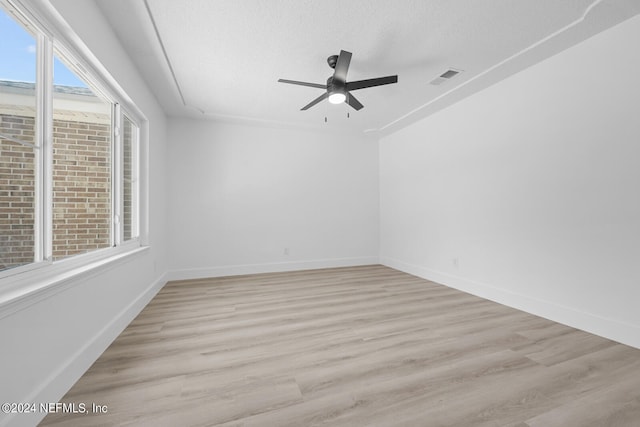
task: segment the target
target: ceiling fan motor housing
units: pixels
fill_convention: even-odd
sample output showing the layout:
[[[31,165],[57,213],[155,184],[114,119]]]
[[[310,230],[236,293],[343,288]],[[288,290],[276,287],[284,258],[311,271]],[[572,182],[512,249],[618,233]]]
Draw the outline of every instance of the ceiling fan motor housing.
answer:
[[[334,79],[333,76],[332,76],[327,79],[327,92],[332,93],[338,92],[343,93],[347,92],[346,91],[346,83],[341,82],[337,80],[334,83]]]

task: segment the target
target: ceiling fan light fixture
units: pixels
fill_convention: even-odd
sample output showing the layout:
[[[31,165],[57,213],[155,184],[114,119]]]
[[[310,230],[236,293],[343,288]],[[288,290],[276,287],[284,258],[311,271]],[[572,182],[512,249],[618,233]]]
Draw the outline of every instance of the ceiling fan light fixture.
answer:
[[[345,93],[339,92],[334,92],[329,95],[328,99],[330,103],[334,104],[338,104],[342,103],[346,100],[346,96]]]
[[[327,99],[330,103],[335,104],[345,103],[357,111],[361,110],[364,106],[351,94],[352,91],[362,89],[390,84],[398,82],[398,76],[396,75],[363,80],[347,82],[347,74],[352,54],[349,52],[341,50],[339,55],[333,55],[329,57],[327,61],[329,65],[334,71],[333,75],[328,78],[326,84],[321,84],[290,80],[282,79],[278,79],[278,82],[311,87],[325,90],[322,94],[300,109],[304,111]]]

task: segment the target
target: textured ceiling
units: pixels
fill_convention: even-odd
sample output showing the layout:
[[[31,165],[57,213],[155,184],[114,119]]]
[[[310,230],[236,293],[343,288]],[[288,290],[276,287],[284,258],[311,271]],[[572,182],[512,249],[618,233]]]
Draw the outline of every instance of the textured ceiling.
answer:
[[[390,132],[450,104],[640,12],[640,0],[349,0],[96,0],[168,114],[251,123],[371,132]],[[277,83],[278,78],[324,83],[333,74],[326,61],[328,56],[338,54],[342,48],[353,53],[347,81],[398,74],[398,84],[359,90],[355,94],[366,108],[356,112],[344,104],[332,105],[325,101],[305,112],[299,109],[322,93],[321,89]],[[464,71],[438,87],[428,83],[450,68]]]

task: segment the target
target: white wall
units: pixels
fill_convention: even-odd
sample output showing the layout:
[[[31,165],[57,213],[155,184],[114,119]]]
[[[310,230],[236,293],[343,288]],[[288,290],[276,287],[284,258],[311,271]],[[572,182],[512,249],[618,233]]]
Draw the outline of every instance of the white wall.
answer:
[[[171,268],[176,278],[186,278],[376,263],[378,259],[378,154],[377,141],[357,135],[341,135],[301,130],[292,130],[172,118],[169,123],[170,157],[172,162],[169,191],[171,203]]]
[[[381,260],[385,264],[528,311],[640,347],[640,199],[638,188],[640,181],[640,53],[640,15],[625,22],[390,136],[380,140]]]
[[[57,402],[164,283],[167,256],[166,209],[166,124],[164,115],[93,2],[78,2],[71,0],[58,0],[53,3],[86,44],[116,79],[149,119],[151,138],[148,157],[150,186],[149,205],[149,250],[103,270],[68,281],[63,290],[12,314],[2,316],[0,309],[0,402]],[[35,425],[44,414],[10,416],[0,413],[0,425]]]

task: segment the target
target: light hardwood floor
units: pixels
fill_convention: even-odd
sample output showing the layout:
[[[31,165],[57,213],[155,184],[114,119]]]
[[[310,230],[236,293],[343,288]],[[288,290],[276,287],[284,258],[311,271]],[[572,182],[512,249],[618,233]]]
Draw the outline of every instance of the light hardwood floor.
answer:
[[[107,415],[48,415],[42,425],[86,426],[97,425],[152,426],[439,426],[584,427],[640,426],[640,350],[632,348],[381,266],[366,266],[174,282],[167,284],[67,394],[61,402],[108,405]]]

